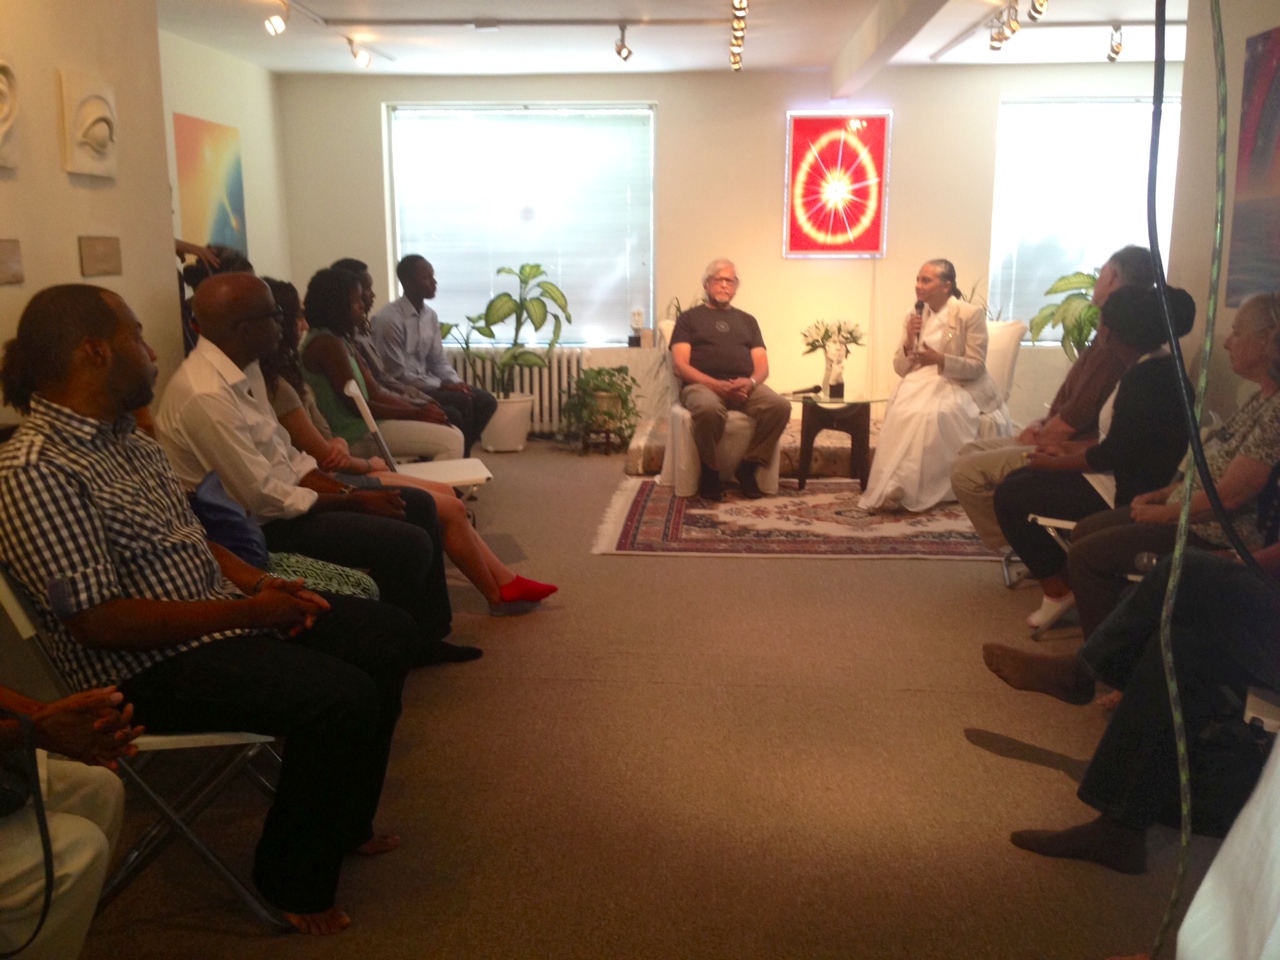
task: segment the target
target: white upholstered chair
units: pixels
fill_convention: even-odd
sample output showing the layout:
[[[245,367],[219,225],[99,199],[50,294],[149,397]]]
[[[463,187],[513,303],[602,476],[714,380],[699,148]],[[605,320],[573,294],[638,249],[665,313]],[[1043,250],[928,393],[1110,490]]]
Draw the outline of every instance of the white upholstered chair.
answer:
[[[691,416],[679,401],[681,385],[671,365],[675,401],[670,409],[668,434],[659,485],[674,486],[677,497],[691,497],[697,494],[701,463],[693,436]],[[722,479],[731,481],[750,444],[754,428],[752,420],[740,411],[729,411],[723,437],[717,446],[717,461]],[[778,492],[780,465],[780,443],[775,446],[771,460],[757,471],[757,484],[765,494],[772,495]],[[674,321],[661,321],[658,325],[663,348],[669,351]]]
[[[987,324],[988,340],[986,369],[1001,394],[1002,400],[1007,404],[1011,393],[1018,354],[1022,340],[1028,328],[1021,320]],[[1006,433],[1010,425],[1005,411],[1005,416],[984,414],[979,419],[978,437],[984,439]]]

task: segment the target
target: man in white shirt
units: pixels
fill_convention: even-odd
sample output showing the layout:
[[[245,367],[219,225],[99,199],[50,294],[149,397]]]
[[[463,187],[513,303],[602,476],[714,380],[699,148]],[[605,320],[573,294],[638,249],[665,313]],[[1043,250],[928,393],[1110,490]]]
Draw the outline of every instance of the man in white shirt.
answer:
[[[397,264],[397,273],[404,295],[381,309],[372,319],[372,338],[387,373],[392,380],[414,387],[430,396],[444,408],[451,422],[461,430],[465,439],[464,456],[469,456],[472,447],[497,408],[497,399],[485,390],[466,384],[445,358],[438,315],[424,302],[435,297],[437,283],[432,265],[421,255],[411,253]]]
[[[155,415],[157,434],[183,487],[192,491],[210,471],[217,471],[226,489],[261,525],[270,551],[299,553],[338,564],[367,570],[380,588],[381,598],[409,612],[422,630],[422,645],[414,665],[475,659],[481,651],[443,642],[451,629],[451,611],[445,580],[438,519],[431,494],[408,488],[355,489],[322,472],[313,458],[293,447],[270,406],[258,360],[279,343],[281,311],[266,284],[251,273],[221,274],[203,282],[192,302],[201,332],[200,340],[170,380]]]

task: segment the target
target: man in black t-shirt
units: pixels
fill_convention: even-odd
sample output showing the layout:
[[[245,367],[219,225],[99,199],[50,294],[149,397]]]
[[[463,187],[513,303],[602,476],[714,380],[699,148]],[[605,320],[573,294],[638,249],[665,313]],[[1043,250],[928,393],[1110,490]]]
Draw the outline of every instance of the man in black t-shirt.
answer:
[[[768,375],[767,353],[756,318],[731,306],[739,284],[733,262],[719,258],[707,266],[703,279],[706,302],[682,313],[677,320],[671,346],[675,370],[682,382],[681,401],[691,414],[694,438],[702,463],[698,494],[707,500],[719,501],[723,493],[715,449],[723,434],[728,410],[739,410],[753,419],[755,427],[751,443],[735,474],[744,496],[754,499],[762,496],[755,470],[768,462],[790,418],[790,403],[763,384]]]

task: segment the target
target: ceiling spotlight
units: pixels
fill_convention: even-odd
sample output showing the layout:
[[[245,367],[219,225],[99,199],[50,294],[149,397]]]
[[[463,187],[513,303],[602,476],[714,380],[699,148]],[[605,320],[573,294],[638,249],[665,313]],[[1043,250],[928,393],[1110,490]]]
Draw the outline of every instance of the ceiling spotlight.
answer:
[[[997,19],[990,24],[989,49],[993,51],[997,51],[1001,50],[1004,43],[1008,38],[1002,21]]]
[[[368,50],[357,46],[353,40],[347,38],[351,53],[357,65],[363,69],[368,69],[372,61],[372,56]]]
[[[1107,56],[1109,62],[1116,62],[1120,57],[1123,47],[1122,28],[1117,25],[1112,28],[1109,50]]]
[[[1016,4],[1011,4],[1006,8],[1005,23],[1005,30],[1008,37],[1012,37],[1020,28],[1020,23],[1018,19]]]
[[[733,33],[744,33],[745,31],[746,22],[744,18],[740,17],[735,17],[732,21],[731,25]]]
[[[619,24],[620,36],[618,40],[615,44],[615,52],[619,58],[625,62],[629,59],[632,54],[632,50],[627,45],[625,41],[626,28],[626,24]]]
[[[747,16],[748,8],[747,0],[732,0],[732,8],[734,17],[739,18],[744,18]]]
[[[277,36],[281,34],[285,31],[290,10],[288,0],[278,0],[284,12],[283,17],[279,14],[273,14],[264,20],[264,27],[267,33],[271,36]]]
[[[1045,15],[1049,0],[1030,0],[1028,15],[1032,21],[1038,21]]]
[[[740,55],[743,49],[743,44],[741,38],[736,38],[730,41],[729,48],[731,55]]]
[[[730,52],[730,61],[732,69],[736,71],[741,70],[741,52]]]

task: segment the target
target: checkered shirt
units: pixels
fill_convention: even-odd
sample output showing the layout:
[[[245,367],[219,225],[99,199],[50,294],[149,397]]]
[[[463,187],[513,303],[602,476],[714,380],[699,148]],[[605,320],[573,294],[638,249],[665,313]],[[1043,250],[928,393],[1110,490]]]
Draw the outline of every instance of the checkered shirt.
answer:
[[[109,425],[34,396],[29,417],[0,451],[0,561],[36,607],[51,655],[70,685],[79,689],[119,683],[165,659],[223,637],[253,634],[253,630],[224,631],[151,651],[89,649],[72,638],[64,621],[104,602],[122,598],[194,601],[243,597],[222,573],[159,444],[137,432],[130,414]]]

